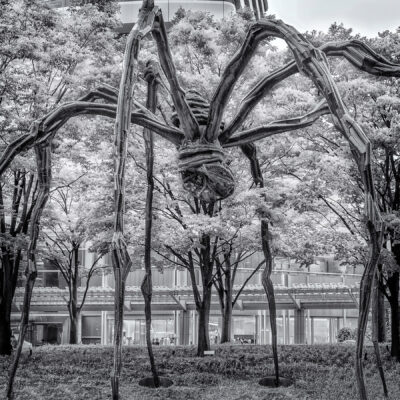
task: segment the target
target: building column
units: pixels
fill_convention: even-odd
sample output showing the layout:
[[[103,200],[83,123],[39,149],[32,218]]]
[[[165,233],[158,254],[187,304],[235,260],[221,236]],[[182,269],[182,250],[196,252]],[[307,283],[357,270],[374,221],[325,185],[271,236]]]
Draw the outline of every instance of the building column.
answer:
[[[306,344],[311,344],[312,342],[312,332],[311,315],[310,310],[307,310],[307,333]]]
[[[256,316],[255,314],[255,344],[261,344],[261,334],[262,330],[261,323],[261,318],[259,314],[259,312]]]
[[[311,317],[311,343],[309,344],[314,344],[314,319],[315,318]]]
[[[78,314],[77,327],[77,343],[80,344],[82,343],[82,313],[80,313]]]
[[[62,331],[61,344],[68,344],[69,342],[69,318],[65,318],[65,319],[62,326]]]
[[[262,344],[266,344],[270,343],[269,337],[267,337],[267,334],[269,323],[268,324],[269,318],[269,314],[267,318],[267,313],[265,309],[262,311],[263,319],[263,327],[264,325],[263,335]]]
[[[282,310],[282,318],[283,336],[283,344],[288,344],[289,342],[289,338],[288,325],[286,315],[287,314],[286,310]]]
[[[198,317],[197,312],[196,310],[192,310],[191,313],[191,314],[192,334],[190,339],[190,343],[193,345],[196,345],[197,343],[197,319]]]
[[[294,343],[297,344],[305,344],[306,324],[305,315],[305,311],[302,307],[301,309],[298,309],[294,310]]]
[[[190,342],[189,332],[190,322],[190,315],[188,311],[181,310],[178,315],[179,321],[179,330],[178,341],[179,345],[188,345]]]
[[[107,311],[101,311],[101,343],[102,345],[106,345],[107,343]]]

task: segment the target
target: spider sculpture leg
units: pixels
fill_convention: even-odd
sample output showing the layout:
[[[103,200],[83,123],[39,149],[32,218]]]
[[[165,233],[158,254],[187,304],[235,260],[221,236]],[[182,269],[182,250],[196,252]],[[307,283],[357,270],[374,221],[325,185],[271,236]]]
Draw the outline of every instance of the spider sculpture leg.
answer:
[[[328,105],[325,100],[322,100],[311,110],[306,114],[302,116],[283,120],[274,121],[266,125],[253,128],[243,131],[230,137],[227,141],[223,143],[223,147],[241,146],[271,136],[282,133],[307,127],[311,125],[322,116],[331,113]]]
[[[40,223],[41,215],[49,197],[51,178],[51,155],[50,142],[44,142],[35,146],[36,160],[38,174],[39,190],[37,200],[32,213],[29,237],[28,261],[25,273],[26,276],[25,289],[18,342],[15,354],[9,372],[9,378],[7,388],[7,399],[13,399],[13,385],[28,325],[29,321],[29,316],[31,297],[37,275],[36,254],[36,249],[40,228]],[[37,129],[41,129],[37,123]]]
[[[200,132],[199,125],[186,99],[184,90],[181,87],[178,81],[176,72],[169,46],[165,25],[161,11],[158,11],[153,25],[152,34],[157,46],[158,55],[161,67],[168,81],[170,88],[170,92],[178,117],[179,125],[183,131],[187,140],[192,141],[199,138]]]
[[[129,272],[131,263],[123,238],[123,200],[124,174],[126,143],[126,134],[129,130],[130,123],[136,123],[153,130],[177,145],[182,142],[184,135],[180,130],[163,124],[149,111],[132,100],[129,89],[120,91],[123,95],[118,97],[129,97],[119,101],[119,115],[116,104],[104,104],[92,103],[98,99],[115,102],[115,91],[106,88],[91,93],[81,99],[93,101],[78,101],[69,103],[59,107],[52,111],[33,126],[30,133],[19,138],[9,145],[0,160],[0,173],[1,175],[17,154],[34,146],[38,148],[50,142],[59,129],[72,117],[85,114],[100,115],[115,118],[117,113],[120,117],[116,123],[117,150],[116,154],[117,162],[116,186],[118,187],[116,202],[116,233],[113,239],[113,256],[116,285],[115,293],[116,299],[116,329],[114,367],[112,378],[113,398],[118,399],[119,376],[121,367],[121,344],[124,294],[126,277]],[[139,29],[134,30],[131,50],[135,55],[133,64],[137,63],[137,53],[141,37],[147,33],[147,28],[151,21],[147,18],[155,13],[145,7],[141,13],[141,23],[135,26]],[[35,275],[31,274],[29,279],[24,303],[28,311]],[[128,67],[128,73],[125,74],[125,83],[120,85],[124,88],[129,87],[128,80],[134,81],[133,76],[129,77],[129,73],[136,69]],[[19,353],[13,364],[10,394],[12,387],[12,382],[18,365]],[[132,103],[139,108],[136,112],[130,113]],[[40,212],[45,205],[45,201],[38,201]],[[123,124],[128,125],[128,129],[119,129]],[[128,65],[131,60],[128,56]],[[36,244],[36,238],[32,243]],[[50,173],[47,178],[50,180]]]
[[[400,77],[400,69],[398,65],[394,64],[382,57],[365,44],[357,40],[353,40],[342,42],[335,42],[324,44],[319,48],[328,56],[341,56],[348,60],[352,65],[361,70],[370,74],[377,76]],[[261,79],[249,92],[242,101],[239,109],[234,117],[218,137],[221,143],[227,142],[232,135],[238,130],[254,108],[276,85],[292,75],[299,72],[298,66],[294,60]]]
[[[370,256],[361,281],[360,292],[360,310],[358,324],[356,359],[356,374],[360,398],[364,400],[367,396],[363,373],[362,357],[364,337],[367,324],[373,281],[383,239],[383,225],[377,205],[370,161],[371,157],[371,148],[369,140],[360,127],[351,117],[339,94],[336,86],[329,72],[327,62],[322,51],[313,49],[301,36],[296,34],[293,29],[283,29],[293,34],[288,41],[301,71],[311,79],[315,85],[323,94],[327,101],[337,128],[348,141],[354,158],[358,167],[363,182],[365,193],[365,205],[366,223],[370,240]],[[379,352],[379,347],[374,348]]]
[[[91,102],[99,99],[115,102],[115,91],[108,88],[99,88],[80,99],[85,101],[77,101],[60,106],[32,125],[30,133],[17,139],[9,145],[0,158],[0,175],[5,171],[16,155],[34,146],[36,154],[39,185],[38,199],[31,220],[30,245],[28,252],[28,265],[26,273],[27,276],[21,322],[20,336],[16,353],[10,369],[10,376],[7,391],[8,398],[12,397],[13,384],[28,323],[31,296],[37,273],[36,267],[35,254],[37,239],[39,232],[40,218],[47,201],[51,179],[51,141],[60,128],[71,118],[82,114],[99,115],[115,118],[116,104],[100,104]],[[184,135],[177,129],[166,126],[158,122],[156,117],[146,109],[136,103],[138,111],[131,114],[131,122],[151,128],[166,138],[165,132],[170,131],[169,137],[172,143],[180,144]],[[143,125],[140,121],[148,120]]]
[[[122,365],[122,338],[125,291],[126,280],[132,264],[124,237],[125,183],[125,170],[127,151],[127,135],[130,130],[133,92],[134,85],[137,79],[137,65],[141,39],[150,31],[155,16],[153,0],[144,1],[140,10],[138,20],[128,37],[125,51],[124,62],[119,92],[115,126],[115,169],[114,176],[115,198],[114,231],[112,242],[112,259],[115,281],[114,305],[115,309],[114,334],[114,346],[113,369],[111,375],[112,399],[119,400],[119,382]]]
[[[153,176],[154,156],[154,141],[153,132],[148,129],[144,129],[143,136],[145,144],[146,162],[147,186],[145,216],[145,252],[144,256],[145,276],[141,285],[141,290],[144,298],[145,306],[146,328],[146,340],[153,379],[153,384],[156,388],[160,386],[160,379],[158,375],[153,352],[151,338],[151,311],[152,289],[151,254],[151,239],[153,212],[153,202],[154,180]],[[148,63],[145,73],[145,79],[148,83],[147,94],[147,108],[155,113],[157,106],[157,98],[158,76],[157,66]]]
[[[275,385],[280,386],[279,365],[278,357],[277,340],[276,307],[273,283],[271,279],[271,275],[273,268],[273,260],[270,246],[269,231],[269,223],[266,217],[261,215],[261,230],[260,228],[262,248],[264,254],[265,266],[262,276],[262,283],[267,296],[272,339],[272,347],[275,372]],[[252,177],[255,185],[264,188],[264,182],[257,154],[256,146],[252,143],[249,143],[241,146],[241,150],[250,161]]]
[[[325,98],[333,118],[336,127],[348,141],[363,182],[365,193],[365,205],[366,223],[370,239],[370,257],[365,269],[361,282],[360,293],[360,311],[357,342],[356,373],[360,397],[363,400],[367,398],[363,375],[362,358],[363,344],[369,308],[374,272],[381,248],[383,224],[376,201],[370,162],[371,152],[369,140],[359,126],[351,117],[339,94],[338,90],[330,74],[324,53],[317,49],[293,28],[280,21],[264,20],[252,25],[243,45],[225,71],[222,82],[217,89],[212,102],[217,110],[222,111],[232,90],[232,86],[237,80],[253,53],[255,48],[260,41],[269,36],[282,38],[286,41],[294,56],[297,65],[300,72],[309,77]],[[218,133],[216,126],[223,117],[211,107],[210,112],[210,121],[206,130],[206,137],[213,139]],[[392,68],[397,74],[400,69]]]
[[[111,104],[97,103],[86,101],[74,101],[60,106],[50,112],[33,125],[29,134],[23,135],[12,142],[3,153],[0,159],[0,176],[19,153],[28,150],[36,145],[51,139],[54,137],[64,124],[74,117],[85,115],[90,115],[103,116],[115,119],[117,107],[116,104]],[[138,103],[135,103],[136,109],[131,114],[131,123],[150,129],[175,145],[180,145],[184,139],[184,134],[178,129],[174,127],[165,125],[152,113]],[[97,90],[86,95],[93,101],[100,98],[93,94]],[[37,130],[35,125],[40,123],[42,130]]]

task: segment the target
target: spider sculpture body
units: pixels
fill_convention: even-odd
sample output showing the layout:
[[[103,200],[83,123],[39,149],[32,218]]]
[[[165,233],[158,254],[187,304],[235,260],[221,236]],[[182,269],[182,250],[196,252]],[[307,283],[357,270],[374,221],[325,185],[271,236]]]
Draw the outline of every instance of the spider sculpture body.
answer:
[[[381,248],[384,228],[376,201],[370,162],[371,148],[368,138],[349,113],[329,72],[327,56],[341,56],[361,70],[377,76],[400,77],[400,67],[380,56],[359,40],[325,44],[318,49],[292,27],[278,20],[262,19],[252,24],[242,45],[226,68],[209,105],[194,91],[186,92],[180,87],[169,46],[163,16],[152,0],[144,0],[137,22],[128,37],[119,91],[108,87],[100,87],[77,101],[62,105],[32,125],[30,134],[22,136],[10,144],[0,160],[0,175],[19,152],[35,147],[40,191],[32,218],[25,294],[18,347],[11,371],[8,394],[11,398],[12,385],[28,322],[30,298],[37,273],[35,255],[41,213],[48,199],[51,180],[51,159],[50,144],[56,133],[70,118],[80,115],[101,115],[115,119],[115,218],[112,251],[115,280],[115,316],[114,367],[111,380],[114,400],[119,398],[119,377],[121,369],[122,328],[125,282],[131,266],[131,262],[124,239],[124,195],[127,142],[131,124],[139,125],[165,138],[178,148],[178,161],[185,189],[205,201],[227,198],[234,191],[235,179],[225,161],[224,149],[238,145],[250,162],[254,183],[263,185],[254,142],[273,135],[309,126],[323,115],[330,115],[336,128],[347,140],[364,185],[365,201],[365,218],[370,240],[370,256],[362,279],[360,293],[360,311],[356,352],[356,375],[361,400],[367,398],[362,369],[362,352],[375,269]],[[308,113],[300,117],[272,122],[267,125],[239,131],[247,117],[261,99],[273,89],[276,84],[298,72],[308,77],[318,89],[322,99]],[[162,70],[167,79],[174,107],[173,126],[166,125],[149,109],[135,101],[133,88],[137,78],[137,69],[141,39],[151,33],[156,43]],[[260,80],[243,100],[236,114],[228,124],[222,124],[224,111],[235,85],[254,53],[259,42],[270,37],[280,38],[286,41],[294,57],[292,61]],[[262,278],[269,302],[272,330],[274,334],[273,346],[277,385],[279,382],[276,341],[275,303],[271,278],[272,262],[267,264]],[[267,238],[268,224],[264,219],[261,226],[262,237]],[[268,256],[270,249],[266,238],[263,243],[264,255]]]
[[[199,126],[200,136],[190,141],[184,141],[180,146],[178,152],[178,166],[182,177],[183,187],[194,196],[208,203],[214,201],[225,199],[233,193],[235,186],[235,179],[230,169],[226,163],[226,154],[218,139],[213,142],[209,142],[203,139],[208,120],[210,105],[202,98],[200,94],[193,90],[188,90],[185,96],[191,111],[195,119]],[[172,117],[172,122],[179,128],[180,125],[178,116],[175,112]],[[221,133],[225,124],[221,122]]]

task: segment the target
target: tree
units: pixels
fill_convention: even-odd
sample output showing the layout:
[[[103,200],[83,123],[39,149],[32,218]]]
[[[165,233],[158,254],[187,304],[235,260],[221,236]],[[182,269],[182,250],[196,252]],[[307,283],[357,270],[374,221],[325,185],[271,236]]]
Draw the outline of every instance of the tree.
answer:
[[[42,233],[42,240],[45,247],[42,253],[43,259],[59,270],[66,283],[68,290],[68,297],[66,301],[70,319],[69,334],[69,344],[78,344],[78,318],[85,304],[86,297],[90,286],[91,278],[100,272],[102,267],[99,262],[108,251],[108,246],[104,239],[106,232],[95,232],[102,226],[97,223],[93,224],[94,216],[97,212],[98,204],[93,192],[88,195],[86,186],[92,177],[94,173],[85,175],[85,182],[79,176],[73,181],[63,184],[68,175],[68,163],[60,172],[64,177],[60,187],[53,189],[48,210],[45,215]],[[94,254],[88,265],[83,265],[80,260],[80,254],[91,241],[96,241],[91,248]],[[78,289],[83,281],[85,281],[80,303]],[[74,175],[80,172],[74,164]],[[101,233],[102,239],[98,238]]]
[[[3,29],[0,34],[0,108],[1,147],[2,151],[17,136],[27,133],[32,122],[40,116],[47,112],[70,94],[80,90],[80,85],[90,85],[89,73],[96,65],[98,76],[107,71],[110,60],[106,60],[104,56],[116,53],[112,48],[115,43],[111,29],[116,24],[115,17],[110,14],[106,15],[91,6],[70,10],[72,18],[65,20],[54,11],[49,9],[38,1],[17,1],[11,3],[7,2],[1,5],[0,17]],[[0,287],[0,326],[5,329],[0,330],[0,354],[9,354],[11,350],[11,331],[9,327],[11,304],[18,274],[21,270],[22,253],[26,248],[23,243],[30,228],[30,219],[36,199],[38,187],[31,153],[19,156],[12,166],[12,172],[2,175],[2,195],[9,197],[3,199],[3,206],[2,255]],[[79,69],[84,62],[86,66],[86,73]],[[7,224],[10,217],[14,221],[12,226]]]
[[[49,145],[62,122],[79,112],[115,117],[115,202],[113,246],[113,265],[116,283],[115,294],[115,324],[114,367],[111,381],[114,400],[119,398],[119,380],[121,368],[121,344],[125,282],[131,263],[124,235],[125,171],[127,152],[127,136],[131,122],[151,129],[179,146],[179,162],[185,189],[212,209],[216,202],[232,195],[235,180],[227,165],[223,147],[241,146],[269,136],[311,125],[320,116],[331,113],[336,127],[348,141],[361,178],[366,198],[367,227],[370,241],[370,256],[363,275],[360,293],[360,314],[357,341],[356,376],[361,398],[366,400],[366,390],[363,377],[362,352],[374,275],[381,248],[383,223],[377,206],[370,162],[371,156],[370,144],[362,129],[350,115],[328,70],[326,55],[342,55],[359,68],[372,74],[390,76],[400,74],[399,67],[376,54],[371,48],[359,42],[349,42],[325,45],[315,49],[310,42],[292,27],[272,19],[266,19],[251,26],[240,49],[226,67],[208,108],[204,101],[193,102],[180,86],[172,59],[162,15],[151,0],[144,0],[137,23],[129,35],[125,55],[125,62],[118,95],[118,104],[100,104],[77,101],[55,111],[43,126],[43,121],[33,126],[33,134],[17,139],[10,145],[0,164],[0,172],[4,172],[5,168],[20,151],[36,145],[39,171],[43,173],[43,199],[35,220],[37,224],[48,195],[48,189],[51,172],[49,161],[50,151]],[[244,130],[233,135],[260,99],[277,83],[297,72],[301,72],[310,79],[324,98],[308,113],[300,117],[273,122],[268,125]],[[169,82],[171,95],[177,115],[174,124],[176,128],[160,123],[151,112],[133,101],[133,85],[137,78],[138,55],[142,37],[151,30],[157,45],[161,66]],[[293,52],[294,60],[273,73],[261,79],[246,97],[238,113],[228,127],[221,128],[223,113],[236,83],[251,58],[258,43],[269,37],[284,37]],[[24,302],[24,310],[28,310],[35,277],[35,260],[32,254]],[[26,312],[24,321],[9,386],[10,393],[26,327]],[[92,100],[100,98],[115,103],[116,96],[103,88],[101,92],[87,95]],[[205,247],[202,242],[200,253],[208,267],[206,272],[213,271],[208,254],[201,254]],[[37,229],[31,235],[32,250],[36,247]]]
[[[391,355],[400,361],[399,310],[399,282],[400,248],[397,243],[397,223],[400,193],[398,184],[400,180],[398,164],[398,151],[399,143],[398,138],[400,105],[399,101],[398,78],[382,78],[372,81],[369,76],[362,75],[356,70],[350,67],[345,66],[335,61],[332,66],[340,77],[338,86],[354,117],[364,128],[370,138],[374,157],[372,162],[378,197],[378,203],[386,224],[384,250],[382,256],[377,277],[381,291],[387,298],[391,308]],[[370,44],[395,63],[399,61],[399,47],[398,43],[399,31],[395,32],[384,31],[376,38],[369,40]],[[320,35],[319,40],[334,39],[345,37],[349,39],[354,37],[350,29],[346,29],[342,26],[335,25],[330,30],[327,38]],[[362,219],[361,209],[351,208],[344,204],[345,215],[342,217],[349,222],[350,232],[354,226],[354,221]],[[383,337],[384,319],[382,304],[382,299],[378,291],[379,303],[381,307],[380,328],[380,336]],[[361,205],[361,199],[356,202]]]
[[[198,355],[203,355],[210,345],[208,326],[212,288],[214,284],[217,288],[223,319],[223,329],[221,339],[225,341],[230,341],[230,329],[232,314],[232,308],[238,297],[233,298],[233,287],[237,270],[240,263],[260,249],[259,244],[253,240],[257,233],[257,226],[253,223],[260,201],[257,191],[246,189],[247,181],[239,183],[239,187],[235,194],[222,202],[207,204],[189,196],[182,191],[177,174],[176,167],[169,168],[170,164],[168,154],[161,162],[160,168],[163,174],[157,180],[156,185],[161,196],[158,196],[156,228],[156,241],[160,245],[155,249],[168,263],[188,270],[190,276],[196,308],[199,316],[198,335]],[[233,169],[239,171],[240,162],[237,166],[230,165]]]
[[[10,321],[12,303],[20,272],[20,266],[23,265],[23,253],[27,250],[28,241],[27,237],[29,224],[33,209],[37,199],[37,181],[34,173],[23,169],[18,169],[11,172],[13,179],[12,193],[9,192],[10,188],[5,182],[0,182],[0,236],[1,244],[0,305],[0,354],[11,354],[11,319]]]

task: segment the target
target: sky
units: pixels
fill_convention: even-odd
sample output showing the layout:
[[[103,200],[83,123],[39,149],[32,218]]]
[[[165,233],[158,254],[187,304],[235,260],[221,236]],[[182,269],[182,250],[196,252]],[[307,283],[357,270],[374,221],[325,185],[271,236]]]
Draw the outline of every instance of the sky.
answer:
[[[400,0],[382,0],[376,1],[370,0],[269,0],[269,14],[274,14],[285,22],[295,27],[301,32],[314,29],[326,32],[330,25],[334,22],[342,22],[347,27],[353,28],[353,33],[359,33],[368,37],[375,37],[377,33],[388,29],[393,31],[400,26]]]

